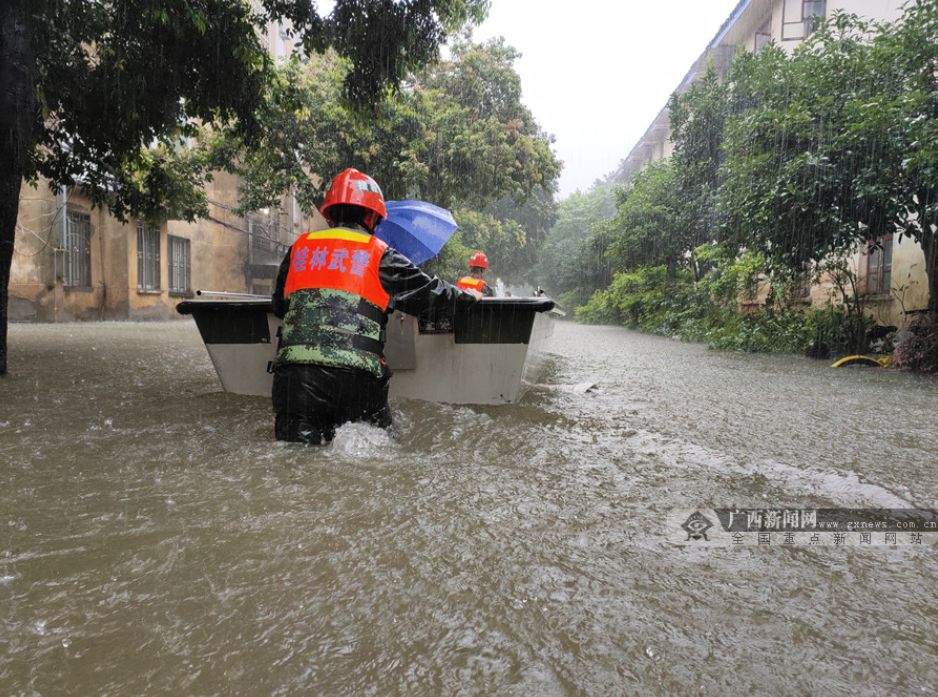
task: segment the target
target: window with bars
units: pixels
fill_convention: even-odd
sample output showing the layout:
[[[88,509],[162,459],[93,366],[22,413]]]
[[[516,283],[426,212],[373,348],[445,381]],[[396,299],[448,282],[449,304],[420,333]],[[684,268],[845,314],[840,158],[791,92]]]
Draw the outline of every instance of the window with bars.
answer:
[[[826,15],[826,0],[784,0],[782,34],[782,39],[786,41],[803,39],[813,32],[824,19]]]
[[[72,210],[67,210],[66,219],[61,242],[61,263],[60,268],[63,286],[73,288],[91,288],[91,265],[90,252],[92,231],[90,218],[88,214]]]
[[[866,271],[866,290],[868,294],[879,295],[889,293],[891,288],[891,269],[893,246],[893,235],[887,235],[878,239],[868,247]]]
[[[153,225],[140,222],[137,226],[137,284],[138,290],[151,291],[160,289],[160,228]]]
[[[184,294],[190,292],[190,239],[168,235],[168,260],[169,292]]]

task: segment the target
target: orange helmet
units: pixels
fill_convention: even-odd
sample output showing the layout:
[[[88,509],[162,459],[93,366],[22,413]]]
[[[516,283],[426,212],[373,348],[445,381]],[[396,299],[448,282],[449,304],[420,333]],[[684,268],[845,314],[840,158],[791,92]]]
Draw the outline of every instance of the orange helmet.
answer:
[[[358,206],[367,209],[371,213],[365,220],[373,230],[380,220],[387,217],[387,210],[381,189],[371,177],[354,168],[347,168],[336,175],[333,179],[322,203],[320,210],[324,217],[329,218],[328,211],[332,206],[341,204]]]
[[[489,264],[488,263],[487,256],[481,251],[476,251],[469,259],[468,265],[469,269],[476,268],[488,269]]]

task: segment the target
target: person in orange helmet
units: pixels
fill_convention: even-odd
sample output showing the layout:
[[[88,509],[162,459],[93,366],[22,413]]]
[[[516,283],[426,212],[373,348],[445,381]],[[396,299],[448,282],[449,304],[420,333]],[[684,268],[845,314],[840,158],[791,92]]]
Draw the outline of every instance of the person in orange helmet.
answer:
[[[456,285],[458,288],[472,292],[479,297],[491,297],[495,295],[494,290],[488,285],[484,279],[484,274],[488,267],[488,263],[487,256],[481,251],[476,251],[471,256],[468,263],[470,274],[462,277],[457,280]]]
[[[457,305],[476,302],[476,297],[424,272],[372,233],[387,213],[382,191],[371,177],[350,167],[334,177],[319,210],[332,227],[299,235],[281,263],[272,300],[274,314],[283,319],[274,371],[272,392],[276,439],[317,444],[332,441],[337,426],[348,421],[365,421],[384,428],[390,426],[391,418],[388,402],[390,371],[383,356],[385,327],[392,308],[415,316],[429,310],[444,315],[453,313]]]

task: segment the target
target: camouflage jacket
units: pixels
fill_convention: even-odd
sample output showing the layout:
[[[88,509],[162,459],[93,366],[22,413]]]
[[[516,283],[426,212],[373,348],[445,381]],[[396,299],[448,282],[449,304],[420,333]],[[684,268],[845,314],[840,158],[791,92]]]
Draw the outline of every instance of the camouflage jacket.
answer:
[[[290,265],[290,251],[285,257],[280,267],[272,299],[274,314],[284,319],[277,359],[278,364],[312,364],[330,367],[362,369],[382,378],[387,371],[383,358],[384,330],[387,315],[395,309],[415,316],[427,311],[451,315],[457,304],[474,303],[475,297],[436,277],[430,277],[393,248],[387,248],[379,262],[379,276],[382,286],[391,298],[387,314],[355,295],[341,290],[319,289],[297,290],[284,299],[284,288]]]

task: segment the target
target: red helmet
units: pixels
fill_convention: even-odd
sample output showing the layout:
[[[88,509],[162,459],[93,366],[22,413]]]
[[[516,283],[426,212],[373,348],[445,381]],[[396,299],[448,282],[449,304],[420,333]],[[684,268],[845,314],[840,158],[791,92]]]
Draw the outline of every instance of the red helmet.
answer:
[[[487,256],[481,251],[476,251],[469,259],[468,265],[470,269],[477,268],[488,269],[489,264],[488,263]]]
[[[334,177],[326,194],[320,210],[324,217],[329,218],[328,211],[333,205],[344,204],[358,206],[366,209],[371,212],[370,220],[365,219],[373,230],[380,220],[387,217],[387,210],[381,189],[373,179],[367,175],[354,168],[347,168]]]

